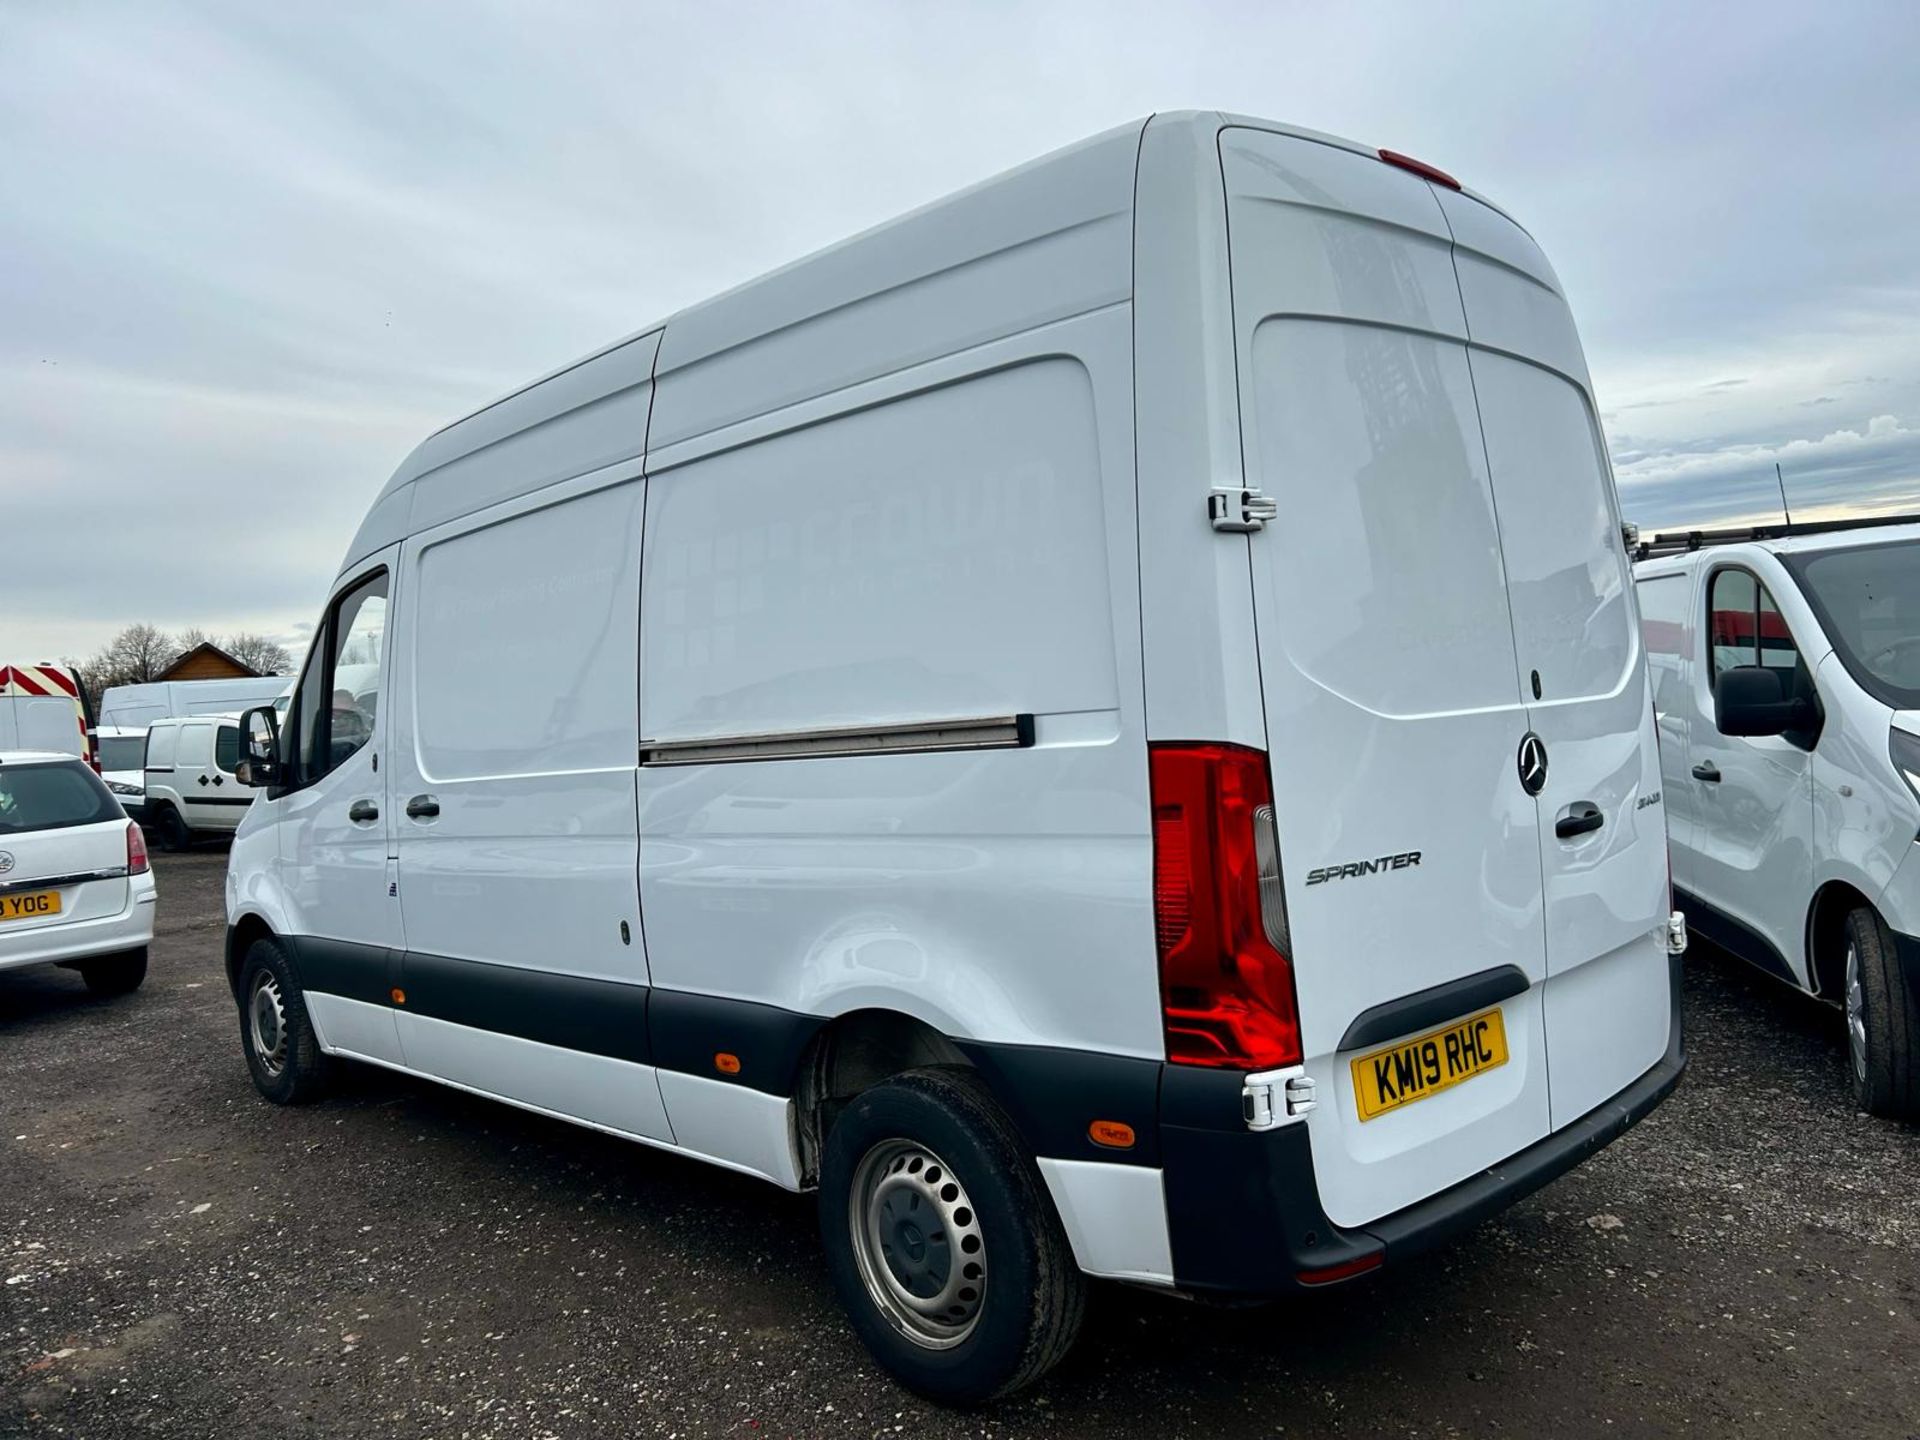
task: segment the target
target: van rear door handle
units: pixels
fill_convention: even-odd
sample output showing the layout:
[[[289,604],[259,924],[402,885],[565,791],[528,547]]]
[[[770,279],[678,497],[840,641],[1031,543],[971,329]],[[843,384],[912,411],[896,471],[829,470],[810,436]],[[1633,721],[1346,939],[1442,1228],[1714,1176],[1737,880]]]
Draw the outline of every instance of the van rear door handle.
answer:
[[[1561,839],[1569,839],[1598,830],[1604,825],[1604,815],[1597,805],[1589,801],[1582,801],[1569,806],[1569,811],[1556,821],[1555,830],[1556,836]]]
[[[409,818],[420,819],[437,817],[440,813],[440,808],[434,796],[423,794],[410,798],[405,807],[405,813]]]
[[[379,810],[376,804],[370,800],[362,799],[353,802],[348,811],[348,818],[355,823],[370,822],[379,819]]]
[[[1717,783],[1721,781],[1721,774],[1716,765],[1709,761],[1704,761],[1694,765],[1691,770],[1693,777],[1704,782]]]

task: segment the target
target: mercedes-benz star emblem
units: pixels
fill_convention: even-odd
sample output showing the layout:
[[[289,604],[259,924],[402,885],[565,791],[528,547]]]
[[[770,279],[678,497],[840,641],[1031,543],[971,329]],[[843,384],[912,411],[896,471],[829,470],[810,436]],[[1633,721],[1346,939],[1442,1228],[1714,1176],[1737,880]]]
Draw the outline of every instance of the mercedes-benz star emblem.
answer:
[[[1521,741],[1517,757],[1519,776],[1524,790],[1531,796],[1537,796],[1545,786],[1548,770],[1547,756],[1544,743],[1536,733],[1528,732]]]
[[[10,873],[15,865],[14,857],[11,852],[0,851],[0,875]]]

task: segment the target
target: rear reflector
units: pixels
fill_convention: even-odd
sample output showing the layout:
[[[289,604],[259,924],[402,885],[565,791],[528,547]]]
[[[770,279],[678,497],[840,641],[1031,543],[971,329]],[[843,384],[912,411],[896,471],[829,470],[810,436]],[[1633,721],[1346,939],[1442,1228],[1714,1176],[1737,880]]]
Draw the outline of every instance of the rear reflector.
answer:
[[[137,823],[129,820],[126,833],[126,869],[129,876],[147,873],[150,868],[149,854],[141,831]]]
[[[1301,1285],[1316,1286],[1334,1283],[1377,1269],[1384,1263],[1385,1250],[1377,1250],[1337,1264],[1319,1268],[1299,1271],[1295,1278]]]
[[[1461,183],[1449,174],[1429,164],[1404,154],[1383,148],[1377,152],[1380,160],[1457,191],[1462,189]]]
[[[1263,919],[1256,814],[1273,803],[1266,756],[1260,751],[1225,744],[1153,744],[1149,750],[1154,836],[1154,899],[1167,1056],[1173,1063],[1255,1071],[1300,1064],[1301,1044],[1292,968]]]

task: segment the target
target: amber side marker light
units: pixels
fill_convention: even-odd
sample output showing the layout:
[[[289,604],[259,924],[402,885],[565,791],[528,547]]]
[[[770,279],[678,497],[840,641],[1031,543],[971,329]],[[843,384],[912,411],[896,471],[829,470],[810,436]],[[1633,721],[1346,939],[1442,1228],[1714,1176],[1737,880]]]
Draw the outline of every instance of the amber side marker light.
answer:
[[[1301,1285],[1314,1286],[1336,1283],[1379,1268],[1384,1263],[1385,1251],[1379,1250],[1330,1266],[1298,1271],[1295,1278]]]
[[[715,1068],[721,1073],[729,1075],[735,1075],[741,1072],[741,1062],[738,1056],[729,1052],[717,1052],[714,1056]]]
[[[1088,1136],[1095,1144],[1108,1148],[1123,1149],[1132,1148],[1136,1142],[1136,1135],[1133,1127],[1122,1122],[1106,1120],[1095,1120],[1089,1125]]]
[[[1377,151],[1380,160],[1457,191],[1463,188],[1460,182],[1448,173],[1427,163],[1398,152],[1383,148]]]
[[[405,992],[399,988],[393,988],[390,992],[392,1002],[396,1005],[404,1005],[406,1001]]]

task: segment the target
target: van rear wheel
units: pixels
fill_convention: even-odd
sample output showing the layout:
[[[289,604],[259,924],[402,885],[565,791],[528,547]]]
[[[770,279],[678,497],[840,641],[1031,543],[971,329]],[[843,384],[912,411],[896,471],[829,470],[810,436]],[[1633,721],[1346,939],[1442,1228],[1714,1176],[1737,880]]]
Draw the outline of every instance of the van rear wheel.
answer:
[[[975,1077],[960,1068],[932,1067],[904,1073],[857,1096],[837,1119],[824,1145],[819,1216],[834,1284],[857,1332],[879,1362],[911,1388],[937,1401],[972,1404],[1010,1394],[1034,1382],[1066,1356],[1082,1322],[1085,1285],[1042,1179],[1013,1126]]]
[[[326,1093],[332,1065],[320,1046],[299,987],[281,944],[265,937],[249,946],[242,968],[238,995],[240,1029],[244,1054],[256,1089],[268,1100],[283,1105],[308,1103]]]
[[[1865,906],[1852,910],[1847,919],[1843,1002],[1846,1016],[1849,1072],[1856,1104],[1870,1114],[1895,1119],[1920,1120],[1920,1013],[1896,963],[1892,939],[1876,912]]]
[[[189,849],[192,843],[192,832],[176,809],[170,805],[161,805],[155,815],[153,823],[161,849],[170,853],[177,853]]]

